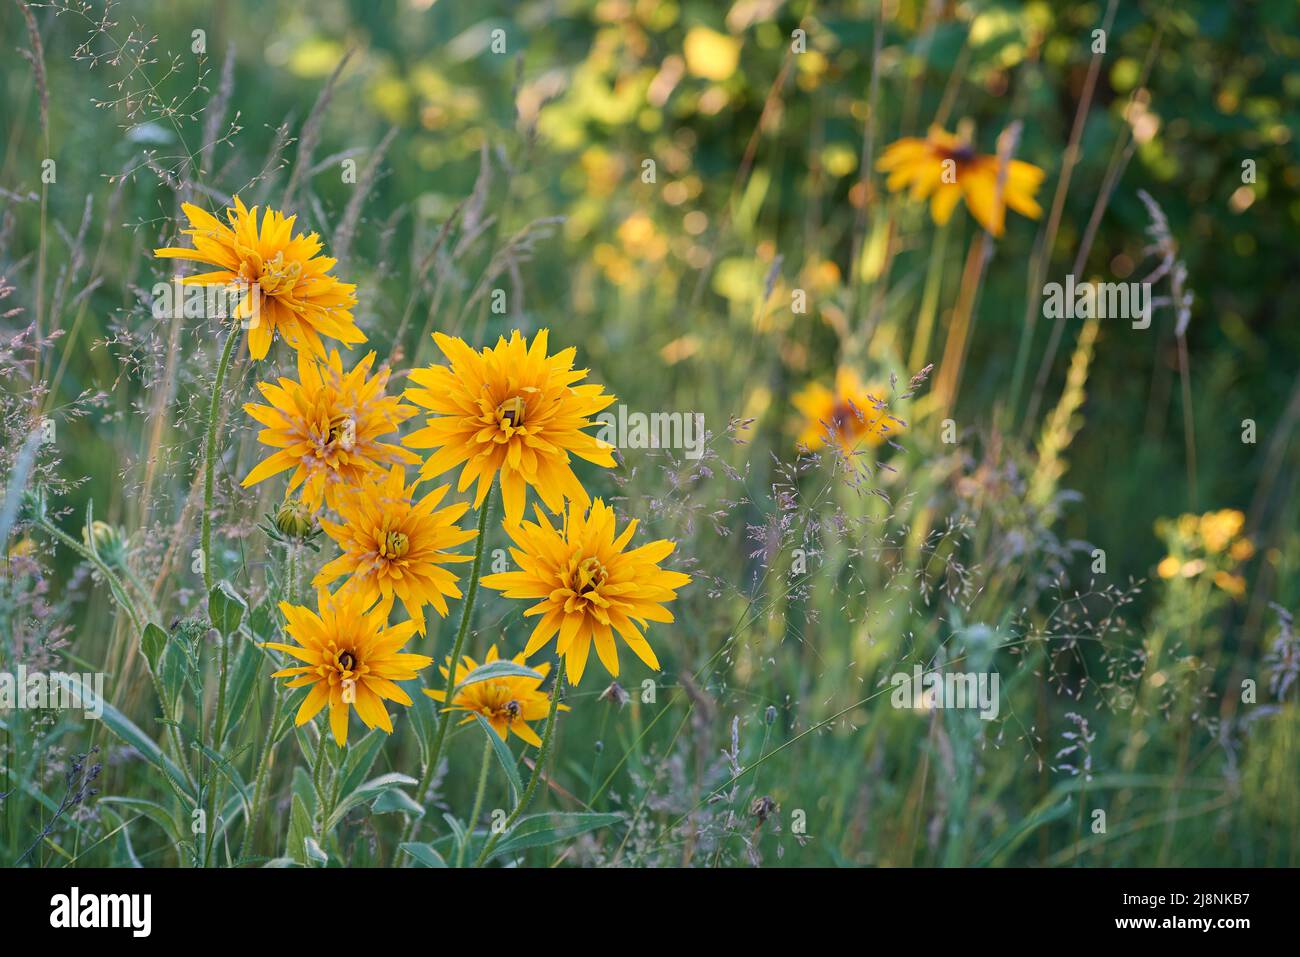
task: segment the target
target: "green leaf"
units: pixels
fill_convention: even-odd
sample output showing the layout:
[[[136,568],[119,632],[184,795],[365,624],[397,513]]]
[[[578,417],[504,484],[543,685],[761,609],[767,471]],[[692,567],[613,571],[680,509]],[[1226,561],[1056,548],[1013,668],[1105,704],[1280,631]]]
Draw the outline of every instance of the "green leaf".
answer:
[[[286,856],[299,864],[307,864],[306,840],[312,837],[313,832],[310,812],[299,794],[295,793],[292,802],[290,824],[286,847]]]
[[[328,856],[313,836],[304,839],[304,852],[307,859],[324,865],[328,864]]]
[[[240,724],[238,718],[242,716],[249,700],[258,673],[262,658],[258,650],[249,643],[244,643],[233,668],[230,679],[226,726],[223,738],[229,740],[232,729]]]
[[[343,766],[339,790],[339,794],[350,794],[361,785],[370,771],[387,737],[384,732],[377,728],[370,731],[355,745],[349,748]]]
[[[444,868],[448,866],[444,858],[430,843],[403,843],[399,845],[399,850],[407,854],[422,866],[436,868]]]
[[[389,789],[407,785],[414,785],[418,783],[416,779],[402,773],[392,772],[372,779],[359,787],[341,800],[331,815],[327,825],[327,830],[332,830],[348,811],[358,804],[370,801]]]
[[[209,593],[209,617],[212,624],[224,637],[228,638],[237,631],[248,607],[245,601],[228,581],[222,580]]]
[[[152,671],[157,675],[160,660],[168,642],[168,634],[156,624],[150,622],[145,628],[141,637],[141,648],[147,660]]]
[[[371,805],[371,810],[377,814],[399,812],[415,818],[421,817],[425,810],[415,799],[399,788],[392,788],[383,792]]]
[[[121,805],[137,811],[160,826],[174,843],[178,844],[183,843],[180,828],[172,814],[168,809],[157,803],[146,799],[122,796],[109,795],[97,798],[97,803],[103,803]]]
[[[532,815],[521,818],[493,851],[493,857],[530,848],[547,846],[599,828],[614,825],[625,820],[621,814],[581,812],[565,813],[554,812]]]
[[[523,786],[518,771],[516,759],[509,749],[506,743],[481,714],[474,712],[473,716],[492,744],[494,752],[505,772],[510,783],[511,793],[511,810],[517,804],[523,791]]]
[[[974,866],[981,867],[995,864],[1002,855],[1010,853],[1036,830],[1070,814],[1073,804],[1072,800],[1068,797],[1058,805],[1035,811],[1015,825],[1008,828],[989,845]]]
[[[477,666],[453,689],[452,700],[458,691],[472,684],[501,677],[512,676],[535,678],[540,681],[543,677],[539,672],[506,659],[500,659]]]
[[[74,674],[54,672],[49,677],[63,684],[78,697],[85,709],[96,710],[102,707],[102,721],[112,732],[139,752],[148,762],[168,776],[176,787],[193,800],[194,796],[180,770],[155,742],[118,710],[95,694],[93,690],[83,685]]]

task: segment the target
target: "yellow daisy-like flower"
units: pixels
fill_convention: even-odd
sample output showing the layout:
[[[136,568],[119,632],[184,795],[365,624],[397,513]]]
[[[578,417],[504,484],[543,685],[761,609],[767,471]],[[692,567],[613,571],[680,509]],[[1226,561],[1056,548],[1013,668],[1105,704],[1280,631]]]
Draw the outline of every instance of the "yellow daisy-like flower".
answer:
[[[978,154],[968,142],[933,125],[925,139],[905,137],[887,147],[877,164],[877,170],[888,173],[887,188],[895,193],[909,187],[914,202],[930,198],[932,218],[937,225],[947,223],[959,200],[963,199],[971,213],[982,226],[996,237],[1003,234],[1006,206],[1034,220],[1043,213],[1034,196],[1046,175],[1043,170],[1027,162],[1013,159],[1009,161],[1000,204],[997,200],[998,156]]]
[[[515,524],[523,518],[527,486],[532,486],[551,512],[562,512],[565,499],[585,505],[591,500],[570,466],[570,453],[600,466],[613,467],[612,446],[581,431],[596,424],[590,417],[616,400],[598,385],[577,385],[588,370],[572,368],[577,350],[569,348],[549,357],[547,353],[548,330],[542,329],[529,346],[517,329],[508,341],[501,337],[495,347],[476,352],[460,339],[434,333],[435,340],[451,365],[412,370],[410,378],[417,386],[406,390],[406,398],[434,412],[426,427],[408,436],[404,444],[413,449],[438,449],[423,463],[422,478],[431,478],[463,464],[457,488],[462,491],[478,480],[474,508],[479,508],[499,472],[507,524]]]
[[[1244,526],[1246,516],[1238,509],[1223,509],[1203,514],[1199,520],[1199,532],[1206,549],[1212,553],[1222,552],[1236,538]]]
[[[546,718],[549,712],[550,696],[539,689],[549,670],[549,664],[544,663],[531,668],[541,677],[507,675],[473,683],[456,692],[451,704],[442,710],[468,712],[461,725],[472,721],[475,713],[482,715],[504,741],[511,732],[533,746],[540,747],[543,742],[527,723]],[[463,655],[452,687],[463,681],[478,666],[472,658]],[[424,693],[440,703],[446,700],[446,691],[425,689]],[[493,645],[488,651],[484,664],[498,660],[498,649]],[[521,653],[510,660],[523,666],[525,656]],[[450,665],[449,661],[439,669],[445,678],[449,674]],[[559,703],[557,710],[569,710],[568,706]]]
[[[351,310],[356,303],[355,286],[338,280],[330,272],[337,260],[317,255],[323,247],[317,234],[292,233],[296,218],[267,208],[258,225],[258,207],[248,210],[236,195],[233,207],[226,210],[228,225],[197,206],[187,203],[182,206],[193,228],[181,231],[192,239],[194,248],[176,247],[154,249],[154,256],[189,260],[217,267],[214,271],[184,278],[183,283],[204,285],[257,284],[256,313],[252,313],[254,299],[245,297],[235,318],[248,319],[250,353],[255,360],[266,358],[275,331],[296,348],[324,356],[323,335],[340,341],[349,347],[366,341],[365,335],[356,327]]]
[[[792,403],[803,415],[798,444],[811,450],[816,450],[826,445],[829,438],[846,456],[862,446],[878,446],[903,429],[903,423],[891,414],[884,404],[886,390],[866,387],[855,372],[847,367],[839,367],[833,390],[820,383],[811,383],[792,398]]]
[[[282,601],[279,606],[287,622],[285,631],[297,644],[267,642],[262,645],[291,655],[304,664],[278,670],[271,676],[290,678],[287,688],[312,687],[296,714],[296,725],[304,725],[328,704],[330,728],[339,746],[346,744],[350,704],[368,728],[379,727],[391,734],[393,727],[383,701],[390,700],[409,707],[412,698],[394,682],[417,678],[417,672],[433,662],[429,656],[399,652],[417,629],[413,620],[389,627],[386,607],[368,608],[368,599],[358,590],[342,590],[333,596],[322,590],[318,594],[318,612]]]
[[[372,377],[369,373],[376,355],[372,352],[346,374],[337,350],[321,363],[305,352],[298,353],[299,382],[281,377],[278,385],[259,383],[258,387],[269,405],[244,404],[246,413],[266,427],[259,432],[260,443],[279,450],[257,465],[240,483],[245,488],[292,468],[286,497],[302,486],[301,499],[308,509],[315,509],[323,502],[337,508],[344,488],[358,486],[367,473],[396,463],[417,464],[420,458],[399,446],[378,441],[380,437],[396,431],[399,425],[419,410],[383,393],[390,373],[385,366]]]
[[[476,538],[476,530],[463,530],[455,524],[468,508],[468,502],[437,509],[449,488],[445,485],[416,500],[418,481],[406,487],[404,467],[394,464],[386,476],[374,476],[339,498],[337,507],[342,523],[321,520],[322,529],[344,553],[323,566],[312,583],[320,589],[344,575],[351,575],[343,588],[360,590],[371,602],[382,599],[390,608],[395,598],[400,600],[422,636],[427,629],[423,606],[431,603],[442,617],[448,615],[447,597],[462,598],[456,576],[443,565],[473,560],[471,555],[456,554],[448,550]]]
[[[676,599],[676,590],[692,581],[689,575],[657,567],[676,547],[674,542],[661,540],[624,552],[636,529],[637,520],[630,521],[622,534],[617,534],[614,511],[597,498],[588,512],[571,502],[562,529],[553,528],[539,507],[535,509],[538,520],[506,528],[517,547],[510,551],[521,570],[484,576],[482,585],[502,591],[506,597],[539,600],[524,612],[525,616],[541,616],[526,645],[524,657],[532,655],[558,634],[557,653],[564,657],[568,679],[576,685],[581,679],[592,642],[607,671],[616,677],[620,670],[613,632],[617,632],[632,651],[651,669],[659,669],[657,658],[636,624],[644,628],[647,621],[672,622],[675,618],[662,604]]]

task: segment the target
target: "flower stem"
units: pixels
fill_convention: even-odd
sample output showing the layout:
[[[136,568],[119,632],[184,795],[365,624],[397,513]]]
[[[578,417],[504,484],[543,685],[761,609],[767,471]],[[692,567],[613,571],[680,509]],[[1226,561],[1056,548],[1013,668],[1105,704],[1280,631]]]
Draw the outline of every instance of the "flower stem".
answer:
[[[445,704],[450,705],[456,677],[477,594],[488,520],[495,491],[494,487],[489,489],[479,513],[478,531],[470,577],[462,607],[462,617],[452,651],[445,687],[446,696]],[[415,792],[417,802],[424,805],[429,787],[438,765],[451,717],[450,711],[442,710],[434,742]],[[418,819],[413,819],[408,828],[405,841],[409,842],[413,839],[418,828]]]
[[[489,764],[493,757],[491,739],[485,736],[480,772],[474,801],[468,821],[468,830],[465,841],[461,843],[456,855],[455,866],[461,867],[466,849],[473,835],[475,826],[482,808],[488,774]],[[487,733],[496,734],[495,730]]]
[[[201,554],[205,593],[210,598],[213,585],[211,554],[211,518],[214,494],[214,470],[216,454],[218,410],[223,386],[238,332],[236,327],[228,335],[219,362],[210,399],[205,448],[204,487],[204,502],[201,520]],[[221,635],[217,704],[215,722],[211,730],[213,751],[220,747],[219,736],[222,732],[228,672],[230,636]],[[214,762],[210,760],[207,786],[209,791],[208,840],[204,858],[205,864],[209,861],[215,842],[215,820],[218,803],[217,786],[217,770]],[[209,608],[209,619],[213,629],[217,627]]]
[[[214,467],[216,455],[217,424],[221,393],[235,342],[239,333],[237,327],[228,336],[219,361],[210,401],[207,427],[205,451],[204,502],[201,523],[201,550],[203,574],[206,592],[210,593],[213,586],[210,551],[211,539],[211,518],[214,494]]]
[[[556,674],[547,721],[544,731],[541,748],[528,783],[516,806],[499,830],[490,836],[479,856],[473,866],[478,868],[484,864],[499,841],[510,829],[529,806],[538,787],[551,750],[559,703],[563,693],[565,676],[562,659],[557,655],[555,668]]]
[[[272,691],[274,699],[274,707],[257,767],[251,810],[240,852],[241,859],[247,856],[255,842],[256,832],[260,819],[267,774],[270,766],[270,759],[276,744],[274,736],[278,727],[281,711],[282,697],[277,688]]]

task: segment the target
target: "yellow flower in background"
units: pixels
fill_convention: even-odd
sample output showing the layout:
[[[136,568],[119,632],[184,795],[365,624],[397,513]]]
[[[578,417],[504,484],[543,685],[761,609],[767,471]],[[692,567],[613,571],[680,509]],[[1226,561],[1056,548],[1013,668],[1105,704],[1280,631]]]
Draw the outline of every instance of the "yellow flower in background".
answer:
[[[323,336],[335,339],[349,347],[366,341],[365,335],[356,327],[351,310],[356,303],[355,286],[340,281],[330,273],[337,260],[317,255],[323,248],[317,234],[292,233],[296,218],[267,208],[258,225],[258,207],[248,210],[236,195],[233,207],[226,210],[227,224],[189,202],[182,207],[193,228],[182,230],[194,243],[193,248],[175,247],[154,249],[155,256],[188,260],[216,267],[213,271],[183,278],[183,283],[205,285],[255,284],[259,291],[258,297],[244,297],[233,318],[248,320],[250,354],[255,360],[266,358],[275,331],[294,347],[324,356]]]
[[[676,590],[692,581],[689,575],[659,568],[659,563],[674,551],[676,543],[662,539],[625,552],[638,524],[635,519],[618,535],[614,511],[597,498],[588,512],[572,501],[560,530],[552,526],[540,509],[536,509],[537,521],[506,528],[517,547],[510,552],[521,570],[484,576],[482,585],[502,591],[506,597],[538,600],[523,615],[541,617],[525,646],[524,657],[532,656],[558,634],[556,652],[564,658],[568,679],[575,684],[581,680],[592,643],[606,671],[617,678],[619,669],[615,632],[648,667],[658,670],[659,662],[640,630],[648,621],[673,622],[674,616],[662,605],[676,599]]]
[[[451,704],[442,710],[468,712],[461,724],[472,722],[476,713],[483,716],[504,741],[510,732],[536,748],[543,743],[527,722],[547,718],[551,697],[539,688],[549,671],[549,664],[544,663],[531,668],[541,677],[534,678],[522,675],[507,675],[473,683],[456,692]],[[472,658],[464,655],[457,669],[454,686],[463,681],[478,666]],[[446,701],[446,691],[425,689],[423,693],[440,702]],[[494,644],[488,651],[484,664],[496,661],[500,657]],[[439,669],[445,678],[449,674],[450,660]],[[525,656],[521,653],[510,660],[523,666]],[[569,710],[568,705],[558,704],[557,710]]]
[[[615,401],[600,385],[578,385],[588,370],[572,368],[577,351],[572,348],[547,356],[548,330],[542,329],[529,346],[517,329],[508,341],[501,337],[495,347],[476,352],[462,340],[437,333],[433,336],[450,364],[413,370],[409,376],[415,387],[406,390],[406,398],[434,412],[426,427],[408,436],[404,443],[412,449],[437,449],[424,463],[420,476],[430,479],[460,465],[459,492],[477,481],[474,508],[479,508],[499,472],[507,525],[519,522],[524,514],[527,487],[531,486],[552,512],[562,512],[566,499],[584,506],[591,500],[569,464],[571,454],[603,467],[613,467],[612,446],[581,431],[598,423],[589,418]]]
[[[333,596],[322,590],[318,594],[318,612],[282,601],[279,606],[287,622],[284,630],[297,644],[266,642],[262,646],[287,653],[303,663],[276,671],[272,678],[290,678],[287,688],[312,687],[294,719],[298,726],[305,724],[328,705],[330,729],[339,746],[345,745],[348,735],[349,707],[353,707],[367,728],[378,727],[391,734],[394,729],[383,701],[390,700],[409,707],[412,698],[394,682],[416,679],[418,671],[432,663],[431,657],[399,652],[417,630],[412,620],[389,627],[386,608],[379,606],[369,610],[368,599],[358,591],[343,590]]]
[[[1000,204],[996,203],[999,162],[997,156],[978,154],[968,142],[933,125],[925,139],[905,137],[887,147],[877,164],[878,171],[888,173],[887,188],[894,193],[909,188],[911,200],[920,201],[930,198],[933,222],[942,225],[948,221],[959,200],[964,200],[971,213],[982,226],[996,237],[1003,234],[1006,206],[1032,219],[1040,218],[1042,211],[1034,197],[1045,176],[1044,171],[1030,163],[1013,159],[1009,161]]]
[[[1157,564],[1156,572],[1161,579],[1193,579],[1208,572],[1214,585],[1239,600],[1246,594],[1247,586],[1245,578],[1233,570],[1256,554],[1253,542],[1242,534],[1245,524],[1245,515],[1237,509],[1222,509],[1201,514],[1184,514],[1175,519],[1158,519],[1155,524],[1156,534],[1168,545],[1169,553]]]
[[[836,374],[834,389],[830,389],[820,383],[812,383],[795,395],[791,401],[803,416],[798,444],[811,450],[816,450],[826,445],[828,438],[846,455],[863,446],[878,446],[903,429],[903,424],[883,406],[888,391],[880,388],[868,389],[853,370],[847,367],[840,367]]]
[[[738,65],[741,43],[738,39],[702,26],[693,26],[685,36],[683,53],[688,71],[695,76],[714,81],[726,80],[734,73]]]
[[[463,530],[455,524],[468,508],[468,502],[436,508],[449,489],[445,485],[416,500],[415,492],[418,482],[406,486],[403,466],[393,465],[387,475],[367,478],[360,487],[340,496],[337,507],[342,523],[321,520],[321,528],[344,552],[324,566],[312,582],[319,589],[346,575],[351,576],[342,588],[359,590],[371,604],[380,599],[390,608],[394,599],[400,600],[422,636],[427,629],[423,606],[430,603],[443,618],[448,614],[447,597],[462,598],[456,576],[443,565],[471,561],[473,557],[448,551],[475,538],[476,530]]]
[[[1202,515],[1199,521],[1199,534],[1206,549],[1212,553],[1222,552],[1244,527],[1245,517],[1241,511],[1233,509],[1224,509]]]
[[[299,382],[281,376],[277,385],[261,382],[257,386],[269,405],[244,404],[246,413],[264,426],[257,437],[260,443],[278,450],[254,468],[241,482],[245,488],[292,468],[286,498],[301,486],[301,500],[307,509],[316,509],[322,502],[336,508],[343,488],[359,485],[366,473],[397,463],[418,464],[418,457],[397,445],[380,442],[380,437],[396,432],[400,424],[419,410],[384,394],[390,371],[385,366],[373,376],[368,375],[376,357],[372,351],[346,374],[337,350],[326,361],[318,362],[307,352],[298,353]]]

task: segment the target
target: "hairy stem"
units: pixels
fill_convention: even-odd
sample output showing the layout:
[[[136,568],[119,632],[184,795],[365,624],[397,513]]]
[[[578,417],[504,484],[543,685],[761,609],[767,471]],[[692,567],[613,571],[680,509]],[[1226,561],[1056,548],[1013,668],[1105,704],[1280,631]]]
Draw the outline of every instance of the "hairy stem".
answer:
[[[557,717],[559,703],[563,693],[565,677],[562,660],[557,656],[555,667],[556,678],[552,691],[550,707],[538,757],[527,785],[516,806],[498,831],[490,835],[474,865],[478,867],[485,863],[500,840],[516,822],[529,806],[540,783],[552,746]]]
[[[469,582],[463,602],[461,620],[449,661],[449,669],[445,686],[446,697],[445,702],[449,706],[466,636],[468,632],[478,588],[488,519],[495,491],[494,486],[488,493],[479,512],[478,532]],[[444,710],[441,715],[434,742],[416,789],[416,800],[423,805],[433,776],[436,771],[450,722],[450,711]],[[413,819],[408,828],[405,841],[412,840],[418,827],[418,819]]]

